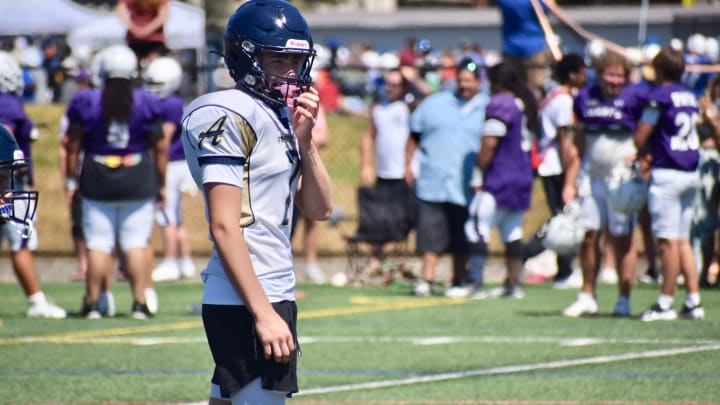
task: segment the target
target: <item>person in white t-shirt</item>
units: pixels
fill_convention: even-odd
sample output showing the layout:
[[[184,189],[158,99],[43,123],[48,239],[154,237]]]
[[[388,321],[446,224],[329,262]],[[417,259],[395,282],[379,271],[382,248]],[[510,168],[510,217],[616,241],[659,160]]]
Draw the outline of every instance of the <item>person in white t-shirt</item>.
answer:
[[[573,96],[577,89],[585,84],[586,78],[584,59],[578,54],[567,54],[556,65],[553,72],[558,85],[549,92],[541,102],[539,110],[540,120],[540,136],[532,154],[537,173],[542,181],[551,215],[561,214],[564,206],[573,198],[573,193],[565,190],[565,168],[577,158],[577,152],[570,136],[570,132],[575,121],[573,109]],[[554,278],[554,286],[558,288],[579,287],[573,284],[571,263],[574,256],[557,255],[557,272]],[[542,239],[544,235],[542,227],[528,243],[525,260],[543,251]]]

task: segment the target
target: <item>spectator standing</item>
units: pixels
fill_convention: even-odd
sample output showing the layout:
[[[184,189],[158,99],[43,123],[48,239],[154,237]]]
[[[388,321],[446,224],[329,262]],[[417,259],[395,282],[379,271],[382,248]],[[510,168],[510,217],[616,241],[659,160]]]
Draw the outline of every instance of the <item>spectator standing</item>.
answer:
[[[33,226],[38,193],[30,190],[33,184],[30,148],[33,131],[37,131],[25,112],[20,98],[23,88],[22,73],[18,64],[10,54],[0,51],[0,191],[0,243],[4,240],[8,241],[12,266],[28,300],[29,306],[26,313],[28,317],[65,318],[67,312],[50,301],[41,289],[34,260],[33,252],[37,247],[38,239]]]
[[[520,299],[525,296],[519,282],[525,246],[522,241],[522,225],[525,213],[530,207],[533,179],[533,174],[528,153],[523,145],[527,142],[528,132],[538,133],[538,112],[535,97],[514,65],[503,62],[489,68],[488,75],[492,95],[485,111],[485,120],[482,126],[482,141],[477,157],[477,166],[482,172],[482,189],[474,195],[469,208],[469,217],[465,225],[465,233],[471,248],[471,256],[469,272],[475,286],[473,298],[485,298],[485,293],[482,287],[482,272],[488,253],[487,245],[491,230],[496,227],[500,230],[502,240],[505,245],[507,275],[503,285],[489,292],[492,297],[509,297]],[[470,291],[462,291],[465,295]]]
[[[149,64],[143,76],[146,89],[159,97],[159,109],[163,117],[163,132],[165,140],[168,144],[168,159],[165,183],[165,205],[156,209],[156,222],[162,227],[164,259],[152,272],[152,281],[164,281],[194,277],[196,270],[192,258],[191,247],[187,230],[182,220],[182,199],[184,193],[197,194],[197,188],[191,176],[186,162],[180,135],[184,101],[177,93],[182,80],[182,68],[175,59],[168,57],[158,57]]]
[[[58,44],[55,38],[50,37],[44,40],[41,47],[43,55],[42,66],[45,72],[47,79],[48,87],[51,92],[51,101],[54,103],[58,103],[62,98],[62,88],[65,77],[65,72],[62,66],[62,57],[59,51]]]
[[[327,220],[332,209],[330,178],[312,141],[312,132],[319,106],[318,92],[310,87],[313,43],[307,23],[295,6],[282,0],[254,0],[242,4],[229,19],[225,33],[226,64],[236,83],[236,88],[207,94],[195,100],[186,108],[182,123],[183,145],[193,178],[204,194],[213,252],[203,275],[205,285],[202,314],[206,334],[215,365],[211,388],[211,403],[231,399],[233,403],[285,404],[285,397],[298,391],[296,371],[297,349],[295,282],[290,236],[293,202],[297,201],[305,216],[315,220]],[[289,93],[293,85],[303,90],[299,95]],[[265,25],[264,21],[284,21],[280,24]],[[301,178],[301,188],[295,188]]]
[[[152,230],[153,209],[156,201],[163,202],[167,152],[161,128],[163,123],[157,98],[146,90],[132,88],[137,72],[137,60],[132,50],[122,44],[102,49],[96,57],[94,75],[99,79],[100,88],[85,90],[75,95],[68,106],[67,115],[69,120],[67,166],[67,174],[78,173],[79,153],[84,153],[81,178],[67,177],[66,188],[70,196],[77,192],[82,196],[83,227],[88,249],[88,270],[82,315],[94,319],[102,317],[98,302],[103,279],[112,271],[112,252],[117,244],[127,266],[133,298],[132,317],[145,320],[152,315],[146,301],[145,292],[149,275],[146,251]]]
[[[550,63],[550,59],[546,49],[547,45],[545,35],[534,8],[530,0],[500,0],[496,2],[502,17],[501,33],[503,43],[502,48],[503,60],[524,72],[523,78],[533,87],[534,92],[538,95],[542,94],[542,90],[547,78],[547,71]],[[547,11],[547,7],[543,5],[543,10]]]
[[[576,54],[567,54],[554,66],[554,77],[558,85],[550,91],[540,104],[539,139],[535,146],[536,153],[532,154],[535,158],[534,166],[542,182],[551,215],[559,215],[574,194],[573,190],[565,190],[565,169],[577,159],[577,152],[571,137],[571,131],[576,122],[573,107],[573,97],[586,81],[584,58]],[[569,288],[577,278],[571,279],[573,255],[556,255],[557,271],[554,280],[554,288]],[[538,254],[544,250],[542,243],[544,233],[541,228],[526,245],[525,260]]]
[[[404,101],[407,85],[398,68],[386,72],[383,79],[384,85],[384,96],[371,107],[368,123],[368,127],[361,139],[360,151],[361,171],[361,182],[363,186],[370,186],[374,184],[379,194],[385,196],[389,199],[401,199],[408,200],[411,192],[405,181],[405,151],[408,137],[410,133],[409,122],[410,113],[409,106]],[[371,274],[378,270],[382,264],[383,256],[383,244],[373,244],[369,261],[364,273]]]
[[[466,281],[466,268],[468,256],[468,243],[464,236],[463,228],[468,216],[468,204],[470,200],[470,190],[468,186],[482,135],[482,129],[479,123],[484,122],[487,97],[480,93],[480,67],[470,59],[463,59],[457,66],[457,86],[455,92],[438,92],[424,99],[411,115],[410,122],[411,135],[408,139],[405,156],[405,179],[409,186],[414,187],[418,198],[417,227],[417,252],[423,256],[422,278],[414,288],[414,295],[429,296],[436,291],[435,278],[439,256],[443,253],[451,253],[453,264],[452,287],[462,288]],[[412,166],[413,153],[420,149],[419,161],[420,169],[416,179]]]
[[[601,57],[597,64],[598,84],[583,88],[575,98],[574,107],[578,122],[575,135],[575,141],[579,154],[587,164],[584,170],[590,181],[590,195],[582,197],[580,212],[581,222],[586,231],[580,250],[583,282],[577,301],[563,311],[565,316],[576,317],[599,312],[595,294],[600,262],[600,233],[607,227],[609,241],[614,252],[619,281],[619,295],[612,314],[619,316],[630,316],[630,295],[634,281],[637,261],[637,252],[632,238],[636,223],[636,214],[623,213],[613,209],[609,200],[609,186],[612,170],[619,165],[628,164],[634,157],[636,153],[632,137],[646,99],[647,87],[627,84],[631,68],[623,56],[608,52]],[[568,199],[577,195],[577,180],[580,162],[566,168],[565,187]]]
[[[169,17],[170,9],[170,0],[119,0],[115,9],[116,14],[127,30],[125,39],[128,46],[133,50],[138,60],[139,66],[144,67],[155,58],[167,53],[166,38],[164,27]]]
[[[673,298],[679,274],[684,274],[687,296],[679,317],[700,320],[706,316],[700,301],[699,286],[695,257],[690,241],[693,203],[701,181],[697,172],[700,142],[695,125],[699,115],[699,107],[693,91],[680,83],[685,67],[682,53],[665,46],[653,59],[652,65],[656,73],[658,86],[651,91],[635,135],[635,141],[641,160],[648,154],[651,161],[651,175],[648,199],[648,207],[652,220],[653,233],[657,240],[661,259],[663,278],[657,303],[642,313],[641,321],[675,320],[679,315],[673,308]]]

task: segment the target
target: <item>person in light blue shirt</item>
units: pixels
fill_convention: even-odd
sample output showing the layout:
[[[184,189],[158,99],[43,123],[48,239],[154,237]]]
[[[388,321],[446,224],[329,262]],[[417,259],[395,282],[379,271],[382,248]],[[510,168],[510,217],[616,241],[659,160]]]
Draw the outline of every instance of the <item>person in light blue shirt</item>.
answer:
[[[471,198],[469,184],[477,152],[480,146],[487,97],[480,92],[480,66],[468,58],[459,62],[457,69],[457,84],[455,92],[441,92],[431,95],[420,103],[410,117],[410,137],[407,144],[405,178],[410,186],[414,186],[419,202],[417,215],[417,252],[423,256],[422,280],[415,286],[414,295],[426,296],[432,294],[435,289],[434,281],[439,254],[453,253],[453,272],[452,285],[459,288],[465,281],[468,246],[464,236],[463,226],[467,216],[467,207]],[[418,149],[419,170],[416,174],[412,168],[412,159]]]

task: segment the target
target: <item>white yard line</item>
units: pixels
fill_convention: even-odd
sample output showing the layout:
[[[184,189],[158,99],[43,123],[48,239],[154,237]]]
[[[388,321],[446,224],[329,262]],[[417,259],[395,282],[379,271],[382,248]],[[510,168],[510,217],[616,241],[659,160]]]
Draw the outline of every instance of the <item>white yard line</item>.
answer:
[[[652,358],[670,356],[707,351],[720,350],[720,343],[709,345],[666,349],[602,356],[530,364],[471,370],[456,372],[440,373],[429,375],[390,380],[304,389],[295,396],[300,396],[382,388],[451,380],[470,377],[507,374],[545,369],[554,369],[592,364],[599,364],[645,358]]]

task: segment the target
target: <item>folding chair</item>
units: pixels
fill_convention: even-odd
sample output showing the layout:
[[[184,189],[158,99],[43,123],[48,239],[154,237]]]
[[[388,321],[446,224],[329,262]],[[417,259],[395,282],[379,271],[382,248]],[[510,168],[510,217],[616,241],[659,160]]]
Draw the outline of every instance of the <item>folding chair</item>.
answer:
[[[347,270],[349,282],[355,284],[380,284],[387,283],[392,280],[392,274],[378,274],[384,278],[378,283],[368,279],[378,275],[363,274],[368,262],[373,246],[377,244],[384,244],[384,258],[389,267],[399,266],[396,262],[402,258],[408,256],[408,236],[413,227],[414,209],[414,197],[409,189],[404,184],[392,183],[369,187],[359,187],[357,193],[358,212],[356,233],[344,234],[341,229],[341,234],[346,242],[346,250],[348,259]]]

